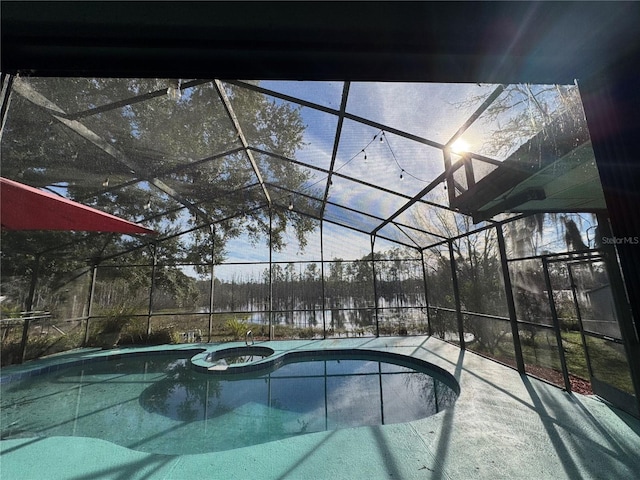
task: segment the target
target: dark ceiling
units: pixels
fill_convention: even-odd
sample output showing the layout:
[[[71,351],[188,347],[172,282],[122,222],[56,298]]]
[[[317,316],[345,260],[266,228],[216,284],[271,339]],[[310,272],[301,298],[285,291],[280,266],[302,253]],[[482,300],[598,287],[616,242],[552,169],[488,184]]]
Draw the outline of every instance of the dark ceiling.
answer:
[[[464,81],[494,83],[568,83],[623,62],[638,47],[637,20],[640,16],[640,4],[633,2],[100,2],[44,2],[2,1],[2,72],[10,73],[22,70],[44,75],[84,74],[99,76],[167,76],[171,71],[183,77],[375,80]]]

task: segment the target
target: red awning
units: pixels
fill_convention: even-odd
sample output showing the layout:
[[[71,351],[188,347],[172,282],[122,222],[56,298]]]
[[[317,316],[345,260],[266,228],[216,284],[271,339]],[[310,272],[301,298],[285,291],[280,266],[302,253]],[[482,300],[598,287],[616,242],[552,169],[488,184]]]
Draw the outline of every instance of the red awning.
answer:
[[[157,233],[140,225],[53,194],[10,180],[0,177],[0,222],[3,229],[14,230],[46,230],[112,232],[132,234],[138,233],[145,234]]]

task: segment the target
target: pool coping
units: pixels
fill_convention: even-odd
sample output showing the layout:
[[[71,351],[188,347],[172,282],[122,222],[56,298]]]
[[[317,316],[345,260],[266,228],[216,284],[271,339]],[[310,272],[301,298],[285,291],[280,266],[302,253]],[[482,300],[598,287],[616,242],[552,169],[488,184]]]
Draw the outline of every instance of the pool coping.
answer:
[[[113,360],[125,355],[133,357],[165,353],[192,352],[195,356],[207,347],[189,348],[165,348],[159,350],[157,346],[151,347],[137,346],[129,348],[101,349],[80,349],[49,356],[26,362],[22,364],[5,366],[0,369],[0,384],[5,384],[23,380],[28,378],[53,372],[76,366],[80,366],[93,363]],[[141,348],[149,348],[149,350],[141,350]]]

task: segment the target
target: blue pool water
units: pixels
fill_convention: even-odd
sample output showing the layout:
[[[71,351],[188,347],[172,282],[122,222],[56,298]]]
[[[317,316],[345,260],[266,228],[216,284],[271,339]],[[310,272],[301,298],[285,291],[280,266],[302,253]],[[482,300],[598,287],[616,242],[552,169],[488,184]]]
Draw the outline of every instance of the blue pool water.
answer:
[[[241,376],[218,377],[196,371],[191,367],[189,358],[168,354],[131,357],[123,356],[110,360],[73,367],[2,385],[0,426],[3,439],[24,437],[79,436],[100,438],[139,451],[173,455],[219,451],[248,446],[308,433],[351,427],[407,422],[429,416],[451,406],[457,398],[456,391],[431,376],[408,367],[380,361],[332,358],[284,364],[276,370]]]

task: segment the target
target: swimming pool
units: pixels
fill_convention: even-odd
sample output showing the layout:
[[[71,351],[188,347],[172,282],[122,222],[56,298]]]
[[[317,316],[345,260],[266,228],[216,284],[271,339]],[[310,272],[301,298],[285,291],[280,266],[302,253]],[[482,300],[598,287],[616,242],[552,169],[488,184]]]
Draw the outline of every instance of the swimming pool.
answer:
[[[434,367],[433,371],[423,364],[412,364],[392,358],[351,351],[342,353],[326,352],[319,356],[311,352],[274,361],[251,373],[218,376],[196,370],[191,363],[192,353],[168,353],[137,356],[119,355],[107,360],[76,366],[2,385],[1,427],[3,439],[60,436],[96,437],[139,451],[170,455],[212,452],[250,446],[314,432],[361,426],[406,422],[430,416],[450,407],[456,400],[459,391]]]

